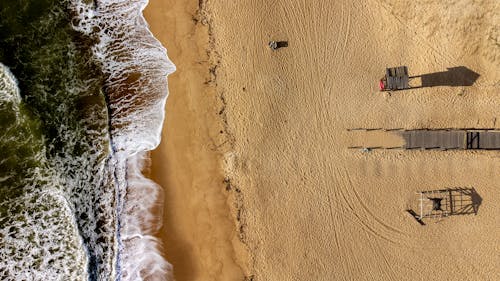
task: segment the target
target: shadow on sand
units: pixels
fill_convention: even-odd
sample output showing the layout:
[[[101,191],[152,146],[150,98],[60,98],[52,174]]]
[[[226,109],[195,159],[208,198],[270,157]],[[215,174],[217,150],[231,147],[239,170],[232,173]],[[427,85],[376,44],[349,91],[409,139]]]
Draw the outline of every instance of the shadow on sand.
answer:
[[[421,78],[421,87],[447,86],[451,86],[455,87],[462,86],[472,86],[479,77],[479,74],[464,66],[459,66],[455,67],[447,68],[447,71],[431,73],[409,77],[412,78]]]
[[[419,204],[420,214],[417,214],[414,210],[410,209],[405,210],[422,226],[426,224],[422,219],[431,218],[441,218],[449,216],[470,215],[477,215],[479,208],[483,200],[473,187],[471,188],[465,188],[459,187],[457,188],[451,188],[439,190],[422,191],[420,194]]]
[[[474,188],[456,188],[452,189],[448,189],[450,200],[453,206],[450,211],[450,215],[477,215],[480,206],[482,202],[482,198],[476,191]]]

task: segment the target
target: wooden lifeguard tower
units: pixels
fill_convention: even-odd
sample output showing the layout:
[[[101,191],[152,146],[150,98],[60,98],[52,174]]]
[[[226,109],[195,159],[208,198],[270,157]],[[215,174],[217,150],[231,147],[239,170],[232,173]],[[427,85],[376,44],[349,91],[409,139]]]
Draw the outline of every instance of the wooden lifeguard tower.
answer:
[[[453,199],[450,190],[435,190],[433,191],[421,191],[417,193],[419,196],[419,212],[418,219],[431,218],[440,218],[448,216],[452,213],[453,205]]]
[[[417,213],[411,209],[407,210],[422,226],[426,224],[422,221],[425,219],[436,219],[443,218],[454,215],[467,215],[476,214],[481,203],[482,199],[477,193],[474,188],[450,188],[448,189],[421,191],[417,192],[417,200],[418,202]]]
[[[408,70],[407,66],[399,66],[397,67],[386,68],[386,73],[384,77],[379,81],[379,87],[381,91],[398,90],[409,89],[410,87],[409,82],[410,78],[408,74]]]

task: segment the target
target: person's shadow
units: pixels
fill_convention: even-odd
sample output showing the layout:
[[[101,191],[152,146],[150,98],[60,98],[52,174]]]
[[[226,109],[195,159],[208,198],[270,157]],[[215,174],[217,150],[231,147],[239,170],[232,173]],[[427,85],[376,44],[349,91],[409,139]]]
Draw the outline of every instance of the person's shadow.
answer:
[[[409,77],[412,78],[421,78],[421,85],[417,87],[451,86],[455,87],[460,86],[469,86],[473,85],[480,75],[479,74],[464,66],[459,66],[455,67],[447,68],[447,71],[431,73]]]

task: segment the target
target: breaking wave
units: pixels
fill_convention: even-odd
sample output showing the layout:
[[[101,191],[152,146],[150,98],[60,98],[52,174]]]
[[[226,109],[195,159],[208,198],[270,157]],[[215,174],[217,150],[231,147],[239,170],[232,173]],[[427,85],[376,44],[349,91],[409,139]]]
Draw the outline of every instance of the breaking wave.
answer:
[[[0,59],[6,66],[0,65],[0,188],[0,279],[8,280],[169,280],[171,267],[161,255],[159,242],[154,236],[161,226],[161,188],[141,173],[147,161],[148,152],[159,144],[164,118],[164,108],[168,93],[166,76],[174,71],[175,67],[167,58],[166,51],[150,32],[141,12],[148,3],[144,0],[63,1],[51,0],[33,0],[28,4],[13,0],[0,4]]]

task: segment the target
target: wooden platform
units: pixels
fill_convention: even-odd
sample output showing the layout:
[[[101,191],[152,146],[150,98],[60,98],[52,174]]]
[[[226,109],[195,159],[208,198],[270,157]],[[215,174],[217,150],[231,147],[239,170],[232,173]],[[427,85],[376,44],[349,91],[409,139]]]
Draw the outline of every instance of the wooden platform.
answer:
[[[397,90],[406,89],[410,88],[409,83],[409,79],[408,70],[406,66],[402,66],[398,67],[388,68],[386,70],[386,89],[391,90]]]
[[[496,150],[500,150],[500,131],[485,131],[451,130],[412,130],[399,132],[405,141],[404,149],[440,149],[444,150],[455,149],[473,149]]]
[[[477,149],[496,150],[500,150],[500,132],[494,132],[486,131],[488,132],[467,131],[467,144],[466,149]]]

